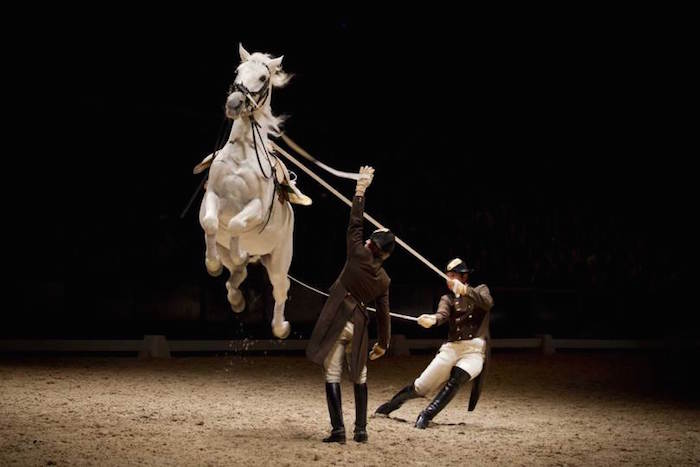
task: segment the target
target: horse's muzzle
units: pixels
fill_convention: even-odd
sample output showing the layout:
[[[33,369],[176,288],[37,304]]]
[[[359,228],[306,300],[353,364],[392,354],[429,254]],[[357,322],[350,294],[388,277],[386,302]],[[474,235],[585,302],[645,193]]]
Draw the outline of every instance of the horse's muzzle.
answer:
[[[225,111],[228,118],[235,119],[240,115],[244,108],[245,96],[240,92],[237,91],[230,94],[227,99],[225,106]]]

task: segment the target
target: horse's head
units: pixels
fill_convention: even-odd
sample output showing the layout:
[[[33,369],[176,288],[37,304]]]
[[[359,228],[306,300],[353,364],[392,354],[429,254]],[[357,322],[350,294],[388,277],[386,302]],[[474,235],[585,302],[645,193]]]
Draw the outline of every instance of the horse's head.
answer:
[[[263,53],[248,53],[241,44],[239,50],[241,62],[237,69],[236,77],[231,87],[226,103],[225,110],[228,118],[234,119],[242,115],[250,114],[258,109],[262,109],[269,101],[272,86],[283,86],[290,78],[280,69],[283,57],[273,58]]]

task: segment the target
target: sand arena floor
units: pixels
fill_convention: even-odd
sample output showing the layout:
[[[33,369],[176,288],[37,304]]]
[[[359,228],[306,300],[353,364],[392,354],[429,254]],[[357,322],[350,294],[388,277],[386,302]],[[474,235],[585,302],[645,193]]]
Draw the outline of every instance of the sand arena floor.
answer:
[[[388,418],[369,418],[369,444],[326,445],[319,441],[329,430],[323,380],[319,369],[299,356],[176,357],[169,360],[140,360],[135,358],[41,357],[0,357],[0,465],[465,465],[697,465],[700,461],[700,407],[696,399],[659,395],[645,356],[630,354],[591,353],[559,354],[547,357],[532,352],[495,353],[483,396],[475,412],[466,412],[468,390],[463,390],[426,431],[413,428],[414,419],[429,400],[411,400]],[[430,355],[382,358],[369,366],[369,412],[418,375],[431,359]],[[343,383],[343,404],[346,427],[351,431],[354,418],[352,385]]]

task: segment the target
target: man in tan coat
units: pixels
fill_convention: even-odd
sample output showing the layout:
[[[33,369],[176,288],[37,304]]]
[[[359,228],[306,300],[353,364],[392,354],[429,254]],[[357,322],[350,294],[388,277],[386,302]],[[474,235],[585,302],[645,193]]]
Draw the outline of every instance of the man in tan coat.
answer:
[[[354,441],[367,442],[366,422],[367,404],[366,368],[368,333],[368,317],[366,305],[375,301],[377,310],[378,341],[373,348],[369,358],[373,360],[383,355],[388,348],[390,340],[390,323],[388,291],[390,280],[382,265],[394,249],[394,235],[386,229],[376,230],[363,244],[363,230],[364,192],[372,181],[374,168],[364,166],[360,171],[361,177],[357,182],[347,234],[347,260],[337,280],[330,288],[330,294],[318,318],[306,351],[307,357],[324,368],[326,384],[326,396],[332,428],[331,435],[322,441],[345,443],[346,437],[342,414],[340,383],[344,360],[348,365],[350,378],[354,383],[356,417],[355,422]]]
[[[426,328],[449,322],[448,341],[442,345],[437,355],[419,377],[401,390],[389,401],[381,405],[374,413],[387,415],[401,407],[406,400],[427,395],[444,385],[432,401],[418,416],[414,427],[425,429],[431,420],[452,400],[460,386],[471,380],[474,380],[469,403],[469,411],[474,410],[481,391],[489,353],[489,315],[494,302],[486,285],[471,287],[468,283],[468,276],[471,271],[461,259],[455,258],[447,265],[446,272],[448,277],[447,284],[450,293],[442,296],[436,314],[422,314],[418,319],[418,324]]]

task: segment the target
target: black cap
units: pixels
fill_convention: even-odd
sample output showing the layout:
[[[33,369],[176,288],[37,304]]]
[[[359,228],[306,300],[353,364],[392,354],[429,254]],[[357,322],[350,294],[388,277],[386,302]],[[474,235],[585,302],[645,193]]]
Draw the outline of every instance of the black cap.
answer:
[[[471,273],[475,270],[469,268],[465,262],[459,258],[454,258],[447,264],[446,268],[446,272],[454,272],[463,274],[466,273]]]
[[[377,229],[371,234],[370,239],[387,258],[393,251],[395,246],[395,235],[388,229],[385,228],[381,229]]]

